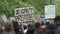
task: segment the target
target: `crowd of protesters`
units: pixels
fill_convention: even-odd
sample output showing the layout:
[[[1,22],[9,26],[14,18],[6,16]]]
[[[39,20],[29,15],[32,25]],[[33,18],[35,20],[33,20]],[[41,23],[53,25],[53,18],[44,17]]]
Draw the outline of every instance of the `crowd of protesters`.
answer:
[[[11,29],[14,30],[15,33],[13,34],[60,34],[60,16],[56,16],[54,20],[54,24],[50,24],[50,22],[44,22],[46,23],[42,22],[41,23],[37,22],[32,24],[22,23],[15,21],[17,20],[12,20],[13,28],[13,29],[10,27],[12,26],[7,26],[7,28],[5,24],[4,26],[1,22],[0,25],[0,34],[6,34],[4,33],[6,29],[7,30],[10,30]],[[10,34],[9,32],[8,34]],[[10,25],[11,25],[11,24],[10,23]]]

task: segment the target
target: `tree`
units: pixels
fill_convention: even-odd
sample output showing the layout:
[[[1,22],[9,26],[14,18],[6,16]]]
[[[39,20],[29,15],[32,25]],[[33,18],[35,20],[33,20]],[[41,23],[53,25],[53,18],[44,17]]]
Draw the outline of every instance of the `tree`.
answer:
[[[14,9],[17,8],[28,7],[33,6],[34,8],[35,15],[36,14],[40,14],[44,13],[44,7],[46,4],[50,4],[50,1],[48,0],[0,0],[0,15],[5,14],[8,16],[6,17],[14,16]],[[57,4],[56,3],[56,5],[57,5]],[[59,3],[59,5],[60,5],[60,4]],[[57,10],[58,10],[58,9],[57,8]]]

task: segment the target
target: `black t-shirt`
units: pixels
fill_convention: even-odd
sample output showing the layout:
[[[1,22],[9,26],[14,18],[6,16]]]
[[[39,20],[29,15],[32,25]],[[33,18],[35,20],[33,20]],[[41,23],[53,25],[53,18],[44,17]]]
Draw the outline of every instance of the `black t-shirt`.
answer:
[[[29,28],[26,34],[34,34],[35,29],[30,29],[29,31]]]

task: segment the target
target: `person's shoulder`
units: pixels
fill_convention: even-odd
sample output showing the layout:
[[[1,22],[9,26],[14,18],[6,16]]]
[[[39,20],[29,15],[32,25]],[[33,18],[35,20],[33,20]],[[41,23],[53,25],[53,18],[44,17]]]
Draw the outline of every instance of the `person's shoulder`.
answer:
[[[38,31],[44,31],[44,29],[43,28],[39,28]]]
[[[60,26],[58,26],[57,29],[60,29]]]
[[[58,26],[55,32],[55,34],[59,34],[60,32],[60,26]]]

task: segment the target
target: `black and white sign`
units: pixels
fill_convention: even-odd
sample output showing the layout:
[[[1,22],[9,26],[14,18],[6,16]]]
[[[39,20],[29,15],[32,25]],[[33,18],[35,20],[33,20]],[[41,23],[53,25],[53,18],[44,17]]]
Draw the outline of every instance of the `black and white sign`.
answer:
[[[45,6],[45,19],[51,19],[55,18],[55,5],[49,5]]]
[[[21,22],[32,21],[34,20],[34,14],[33,7],[28,7],[24,8],[19,8],[15,9],[15,16],[16,20]]]

